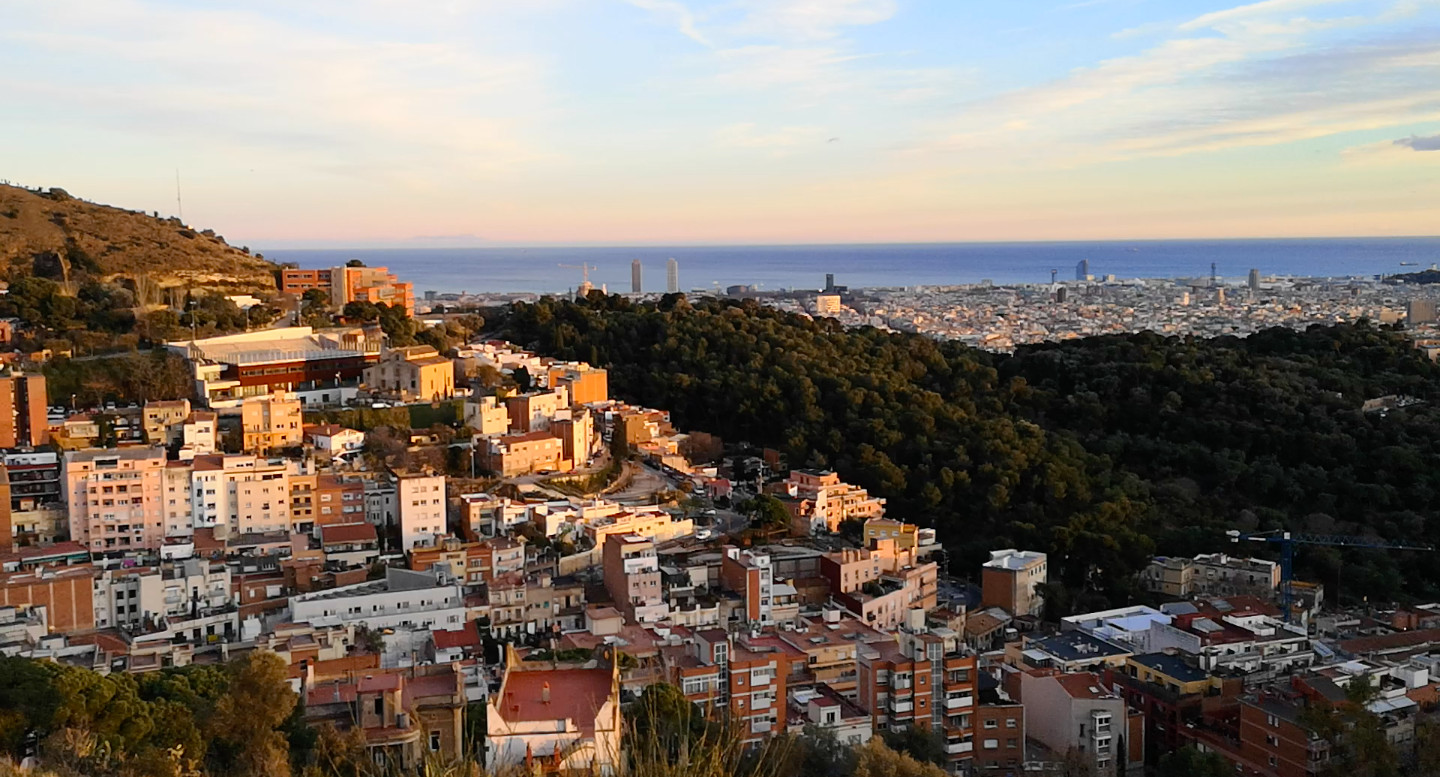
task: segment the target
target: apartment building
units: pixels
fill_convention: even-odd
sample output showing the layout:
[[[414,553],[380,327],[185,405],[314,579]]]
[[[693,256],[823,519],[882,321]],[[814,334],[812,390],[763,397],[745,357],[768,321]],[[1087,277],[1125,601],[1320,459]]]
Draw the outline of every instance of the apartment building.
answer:
[[[776,582],[773,578],[770,554],[756,550],[724,546],[719,578],[723,587],[742,596],[745,603],[744,622],[765,626],[776,623],[774,602]]]
[[[143,408],[143,423],[146,440],[152,444],[163,444],[169,441],[168,429],[183,422],[191,413],[191,405],[188,399],[158,400],[147,401]]]
[[[346,567],[368,567],[379,558],[379,541],[375,527],[367,522],[361,521],[354,523],[335,523],[321,526],[318,531],[322,551],[327,562],[337,563]]]
[[[804,655],[805,669],[798,675],[792,675],[791,685],[824,686],[852,697],[857,686],[857,655],[859,646],[867,643],[891,641],[893,637],[869,628],[855,619],[844,617],[838,609],[825,610],[821,619],[814,621],[799,619],[793,630],[782,630],[776,635]]]
[[[1052,670],[1035,670],[1019,674],[1020,701],[1025,705],[1028,734],[1056,753],[1075,753],[1084,760],[1096,777],[1111,777],[1143,772],[1144,736],[1143,715],[1132,715],[1122,697],[1107,688],[1098,675],[1091,672],[1063,673]]]
[[[478,436],[485,437],[505,435],[510,430],[510,417],[508,404],[494,396],[484,396],[477,399],[466,399],[464,407],[464,416],[465,424],[472,428]]]
[[[247,452],[263,455],[276,451],[299,446],[303,443],[302,407],[298,395],[287,391],[275,391],[266,395],[248,397],[242,401],[241,406],[243,449]]]
[[[332,474],[322,474],[316,476],[314,495],[314,526],[321,527],[334,524],[347,524],[366,520],[365,491],[365,482],[359,478]]]
[[[293,496],[290,479],[301,473],[299,462],[281,459],[271,460],[247,454],[217,454],[197,457],[189,462],[171,462],[165,472],[165,509],[169,518],[171,537],[189,534],[184,527],[185,507],[187,503],[191,529],[224,526],[231,535],[289,532],[292,527],[291,509]]]
[[[978,671],[976,655],[966,647],[960,635],[948,628],[926,629],[923,611],[916,610],[907,615],[908,627],[893,641],[868,643],[859,647],[857,667],[857,703],[871,712],[875,730],[900,731],[913,725],[943,733],[951,771],[961,771],[974,757],[975,744]]]
[[[454,379],[454,366],[450,360],[442,356],[432,346],[410,346],[387,350],[375,364],[365,368],[364,381],[367,388],[384,396],[396,398],[406,402],[423,401],[436,401],[453,397],[455,392]]]
[[[994,770],[1018,770],[1026,761],[1026,711],[1023,704],[1000,702],[996,703],[983,703],[975,708],[975,737],[971,768],[982,773]]]
[[[464,599],[460,586],[432,572],[419,572],[388,567],[384,579],[337,587],[289,597],[293,622],[299,623],[350,623],[363,624],[373,629],[406,627],[428,629],[457,629],[467,620]]]
[[[559,411],[569,408],[571,404],[569,392],[563,388],[559,388],[510,396],[504,400],[509,416],[509,427],[522,434],[549,430],[552,420]]]
[[[670,613],[661,588],[661,577],[654,542],[638,535],[609,535],[603,547],[603,569],[605,586],[619,610],[633,623],[650,623],[664,619]]]
[[[559,411],[551,421],[550,433],[562,442],[562,458],[571,462],[573,466],[582,466],[595,454],[597,438],[595,432],[593,414],[587,409],[578,407]]]
[[[868,495],[867,489],[842,482],[834,471],[794,469],[781,488],[785,494],[809,503],[805,512],[811,534],[820,531],[837,532],[841,523],[852,519],[862,521],[883,517],[885,508],[885,499]]]
[[[1279,565],[1271,561],[1253,558],[1241,558],[1218,553],[1197,555],[1192,559],[1177,557],[1155,557],[1141,574],[1141,583],[1148,590],[1179,598],[1205,595],[1220,596],[1251,595],[1267,598],[1273,597],[1280,585],[1281,571]]]
[[[1048,581],[1048,562],[1044,553],[1006,549],[991,551],[991,559],[982,565],[982,606],[987,607],[999,607],[1014,616],[1039,616],[1043,609],[1043,599],[1039,592],[1039,587]]]
[[[485,442],[485,450],[482,456],[482,466],[504,478],[515,477],[545,471],[562,472],[571,470],[571,461],[564,457],[564,442],[547,431],[534,431],[526,433],[491,438]]]
[[[0,485],[0,490],[7,490],[3,501],[8,504],[9,525],[0,540],[0,545],[13,542],[14,545],[42,545],[55,542],[56,538],[68,533],[69,517],[65,505],[64,483],[62,478],[60,458],[53,450],[7,452],[3,458],[4,483]]]
[[[667,657],[669,675],[687,698],[711,715],[727,719],[746,744],[756,743],[786,728],[787,721],[787,681],[805,662],[805,654],[774,636],[755,633],[732,638],[724,629],[712,628],[693,632],[689,640]]]
[[[395,473],[397,492],[397,512],[403,551],[408,552],[418,546],[433,546],[439,538],[447,534],[447,501],[445,476],[419,472]]]
[[[351,301],[363,301],[401,307],[409,317],[414,315],[415,300],[412,283],[402,282],[385,267],[342,266],[319,269],[282,268],[280,286],[283,292],[299,296],[309,289],[318,289],[326,292],[332,306],[338,310]]]
[[[495,537],[475,542],[464,542],[452,537],[447,537],[433,547],[416,547],[409,552],[410,569],[423,571],[441,567],[465,586],[474,586],[490,582],[498,578],[525,571],[525,543],[523,538]]]
[[[905,621],[907,611],[918,608],[928,611],[936,606],[938,593],[938,565],[933,562],[912,563],[914,550],[901,554],[895,554],[891,540],[877,541],[877,548],[864,551],[845,549],[838,553],[826,554],[820,561],[821,573],[830,583],[833,600],[873,629],[893,630]]]
[[[14,607],[26,612],[32,612],[44,608],[46,630],[53,635],[97,628],[95,607],[97,595],[96,570],[88,563],[64,567],[39,567],[12,571],[0,572],[0,606]]]
[[[550,364],[546,372],[546,384],[550,389],[564,388],[569,396],[569,403],[573,405],[583,405],[606,402],[609,398],[608,393],[608,374],[606,370],[580,362],[557,363]]]
[[[615,503],[603,502],[603,504],[584,505],[575,516],[583,532],[590,540],[594,547],[603,547],[608,537],[616,535],[638,535],[660,543],[694,535],[694,520],[687,518],[679,518],[657,507],[623,507]]]
[[[166,460],[164,450],[159,448],[124,448],[126,449],[71,451],[65,453],[63,473],[70,515],[70,536],[94,553],[115,553],[141,549],[158,550],[163,542],[165,531],[164,493]]]
[[[48,417],[48,402],[45,376],[38,374],[25,374],[13,369],[9,374],[0,378],[0,448],[37,447],[45,445],[50,441]]]

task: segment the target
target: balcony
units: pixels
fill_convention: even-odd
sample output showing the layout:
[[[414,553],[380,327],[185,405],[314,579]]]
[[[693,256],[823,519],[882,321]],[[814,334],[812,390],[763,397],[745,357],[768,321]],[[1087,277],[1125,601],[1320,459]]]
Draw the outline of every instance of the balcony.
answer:
[[[973,696],[966,695],[960,696],[947,697],[945,701],[945,709],[950,710],[959,709],[969,707],[973,705]]]
[[[973,751],[973,742],[947,742],[945,749],[947,754],[953,755],[960,754],[969,753]]]
[[[892,698],[890,702],[891,711],[897,714],[902,713],[907,713],[912,711],[914,707],[913,700],[909,697],[902,697],[898,698]]]

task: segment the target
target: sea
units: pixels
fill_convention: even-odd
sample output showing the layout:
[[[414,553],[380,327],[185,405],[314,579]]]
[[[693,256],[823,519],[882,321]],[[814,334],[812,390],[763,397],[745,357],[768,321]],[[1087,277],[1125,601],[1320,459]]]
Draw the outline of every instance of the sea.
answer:
[[[583,265],[590,266],[589,281],[612,292],[630,292],[632,260],[641,260],[643,292],[665,292],[667,260],[677,261],[681,291],[722,290],[742,284],[764,291],[824,288],[827,274],[833,274],[835,284],[852,288],[954,285],[991,281],[996,284],[1039,283],[1075,279],[1082,263],[1095,278],[1209,278],[1212,272],[1225,279],[1244,279],[1253,268],[1266,277],[1363,278],[1415,271],[1440,263],[1440,237],[1272,239],[813,245],[508,247],[457,248],[263,249],[266,258],[307,268],[334,266],[355,258],[370,266],[385,266],[402,279],[413,283],[418,297],[426,291],[477,294],[530,292],[559,293],[579,287]]]

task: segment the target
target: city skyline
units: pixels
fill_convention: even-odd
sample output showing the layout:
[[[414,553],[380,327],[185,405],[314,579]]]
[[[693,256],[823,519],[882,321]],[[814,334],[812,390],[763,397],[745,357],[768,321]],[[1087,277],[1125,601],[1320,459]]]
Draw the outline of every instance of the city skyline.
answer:
[[[193,6],[155,1],[60,0],[18,5],[1,31],[11,109],[0,122],[17,153],[0,175],[20,185],[65,188],[76,195],[128,208],[176,213],[177,171],[187,222],[221,231],[233,242],[267,247],[915,242],[1433,234],[1440,190],[1440,4],[1429,0],[1272,0],[1174,5],[1142,0],[1051,2],[1029,8],[891,0],[778,0],[714,3],[674,0],[455,3],[420,15],[386,2]]]

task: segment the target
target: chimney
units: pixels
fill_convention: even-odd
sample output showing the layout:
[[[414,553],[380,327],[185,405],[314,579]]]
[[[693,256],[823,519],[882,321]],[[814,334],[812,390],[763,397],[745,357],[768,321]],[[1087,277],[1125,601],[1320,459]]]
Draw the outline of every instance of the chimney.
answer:
[[[548,704],[550,701],[550,686],[548,681],[543,683],[541,693],[541,701]]]

